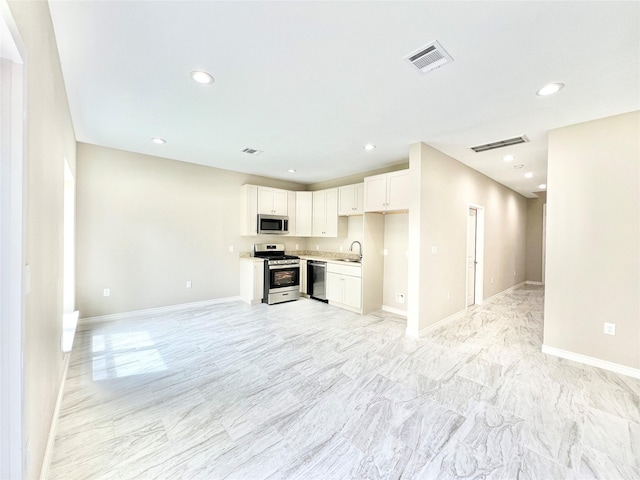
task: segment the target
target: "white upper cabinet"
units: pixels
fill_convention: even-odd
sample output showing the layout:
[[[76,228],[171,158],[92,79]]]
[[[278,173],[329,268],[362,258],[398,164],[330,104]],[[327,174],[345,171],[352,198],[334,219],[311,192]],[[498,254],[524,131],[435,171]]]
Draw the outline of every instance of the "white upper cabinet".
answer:
[[[359,215],[363,214],[364,188],[364,183],[348,185],[337,188],[339,197],[338,208],[338,213],[340,216]]]
[[[258,186],[258,214],[286,215],[288,215],[288,191],[269,187]]]
[[[311,236],[312,234],[313,198],[313,192],[295,192],[296,200],[295,236]]]
[[[407,169],[364,178],[364,212],[370,212],[402,211],[409,209],[409,170]]]
[[[323,190],[312,192],[313,206],[312,232],[312,236],[317,237],[338,237],[338,188]]]
[[[297,211],[296,192],[292,191],[287,191],[288,199],[288,211],[287,215],[289,220],[288,221],[288,227],[289,231],[288,236],[295,236],[297,228]]]
[[[241,201],[240,218],[241,230],[240,234],[244,236],[251,236],[258,235],[257,228],[257,207],[258,187],[255,185],[246,184],[241,186]]]

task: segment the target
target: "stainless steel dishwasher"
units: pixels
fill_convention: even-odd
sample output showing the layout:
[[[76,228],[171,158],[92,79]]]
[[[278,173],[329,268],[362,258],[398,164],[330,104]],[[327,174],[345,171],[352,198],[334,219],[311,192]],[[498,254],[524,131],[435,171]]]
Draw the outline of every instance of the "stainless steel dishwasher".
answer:
[[[311,298],[327,302],[326,293],[326,262],[316,261],[308,261],[307,264],[308,281],[307,283],[308,293]]]

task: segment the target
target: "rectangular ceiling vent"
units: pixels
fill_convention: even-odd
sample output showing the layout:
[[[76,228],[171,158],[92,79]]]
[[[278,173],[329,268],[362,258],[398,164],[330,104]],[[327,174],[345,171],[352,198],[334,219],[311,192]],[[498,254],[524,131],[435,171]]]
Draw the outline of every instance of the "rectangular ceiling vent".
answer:
[[[477,153],[504,147],[509,146],[515,145],[528,142],[528,139],[523,135],[511,138],[481,145],[469,147]]]
[[[425,74],[444,65],[453,61],[452,57],[448,54],[438,41],[434,41],[407,55],[408,56],[403,57],[421,73]]]
[[[244,153],[250,154],[253,155],[258,155],[264,152],[256,149],[249,148],[245,148],[241,151]]]

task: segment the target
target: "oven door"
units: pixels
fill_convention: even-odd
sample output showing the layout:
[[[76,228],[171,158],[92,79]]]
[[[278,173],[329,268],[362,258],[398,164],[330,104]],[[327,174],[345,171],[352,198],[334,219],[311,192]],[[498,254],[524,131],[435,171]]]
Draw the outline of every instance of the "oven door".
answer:
[[[300,273],[300,267],[298,263],[292,265],[271,265],[267,267],[267,275],[265,289],[266,299],[266,303],[271,304],[299,299]]]

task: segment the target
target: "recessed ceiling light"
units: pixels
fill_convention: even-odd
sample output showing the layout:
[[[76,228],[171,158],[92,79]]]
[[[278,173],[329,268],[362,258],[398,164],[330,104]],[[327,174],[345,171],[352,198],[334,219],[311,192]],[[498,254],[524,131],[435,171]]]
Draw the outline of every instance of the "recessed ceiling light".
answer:
[[[196,82],[202,84],[210,84],[214,82],[214,80],[213,76],[206,72],[205,71],[195,70],[190,73],[192,79]]]
[[[514,155],[505,155],[503,158],[503,160],[507,162],[512,161],[516,158],[515,157]]]
[[[514,165],[513,168],[516,169],[520,169],[524,167],[524,165],[522,164],[518,164],[520,165]]]
[[[369,151],[373,150],[377,147],[375,145],[371,144],[367,144],[363,146],[364,150]]]
[[[550,83],[539,89],[536,93],[537,95],[542,96],[552,95],[560,90],[564,87],[564,83]]]
[[[165,144],[166,142],[167,141],[161,138],[159,138],[155,137],[157,138],[152,138],[151,141],[156,144]]]
[[[291,173],[296,173],[296,170],[294,169],[288,169],[288,172]]]
[[[543,184],[538,185],[538,188],[542,189],[546,189],[547,185],[543,183]]]
[[[528,172],[524,174],[524,177],[527,178],[531,178],[533,177],[533,173],[532,172]]]

